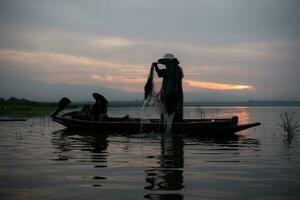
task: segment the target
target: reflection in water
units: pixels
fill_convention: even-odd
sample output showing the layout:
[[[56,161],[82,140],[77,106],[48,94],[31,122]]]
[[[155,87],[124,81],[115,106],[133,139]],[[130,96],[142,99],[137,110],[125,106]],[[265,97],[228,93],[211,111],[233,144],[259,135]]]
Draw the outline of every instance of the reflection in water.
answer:
[[[254,148],[255,151],[259,150],[260,143],[259,140],[247,138],[243,138],[242,136],[235,136],[228,138],[209,138],[197,137],[189,135],[181,135],[163,134],[161,137],[161,154],[158,158],[159,166],[145,170],[146,176],[146,181],[149,185],[144,188],[153,192],[145,195],[144,198],[154,200],[167,200],[172,199],[179,200],[184,199],[184,196],[178,192],[184,188],[184,146],[191,153],[192,151],[188,148],[194,149],[198,155],[203,155],[203,159],[202,162],[211,163],[215,163],[220,166],[224,163],[233,162],[240,162],[239,157],[240,151],[244,148]],[[207,156],[205,155],[213,155],[217,158],[212,160],[206,160]],[[213,154],[212,151],[216,151]]]
[[[53,132],[53,136],[51,141],[53,145],[58,151],[54,153],[58,154],[57,155],[57,159],[52,159],[55,161],[65,161],[86,162],[90,162],[95,163],[94,168],[100,168],[107,167],[107,154],[106,150],[108,146],[107,135],[102,134],[98,134],[90,132],[84,132],[65,129]],[[102,180],[108,178],[101,176],[94,176],[89,178],[93,180]],[[93,184],[94,187],[98,187],[102,185],[99,184]],[[90,177],[81,177],[85,179]],[[84,153],[87,152],[88,154]]]
[[[291,143],[284,143],[284,132],[277,126],[280,121],[279,114],[285,111],[300,113],[300,107],[258,107],[240,108],[230,107],[218,110],[217,117],[227,117],[236,114],[240,116],[240,121],[244,118],[240,115],[243,109],[249,113],[250,121],[262,121],[262,126],[248,130],[242,133],[243,137],[230,139],[200,138],[185,135],[177,138],[153,134],[132,135],[120,134],[110,135],[107,137],[90,133],[72,132],[66,130],[53,132],[63,127],[54,122],[44,123],[40,118],[31,118],[24,122],[0,123],[0,199],[142,199],[277,199],[299,199],[300,193],[300,133],[298,132]],[[125,108],[114,108],[122,117],[125,113],[134,114],[139,112],[134,108],[123,107]],[[194,108],[188,108],[191,118],[195,116]],[[166,172],[173,176],[178,177],[172,179],[167,176]],[[177,182],[170,184],[171,180]],[[172,190],[168,188],[181,188]]]
[[[91,153],[102,153],[106,151],[108,144],[107,137],[109,136],[102,134],[98,134],[91,132],[84,132],[65,129],[53,132],[53,137],[51,141],[54,146],[62,153],[68,151],[75,150],[90,151]],[[90,154],[92,155],[91,157],[92,161],[97,161],[93,155],[94,154]]]
[[[180,194],[150,194],[143,196],[147,199],[154,200],[182,200],[183,198],[184,197]]]
[[[158,200],[166,199],[179,200],[184,199],[185,187],[187,187],[188,181],[184,181],[184,164],[191,166],[191,159],[184,160],[184,151],[187,151],[189,157],[197,158],[196,163],[207,163],[220,167],[227,163],[241,162],[240,153],[245,152],[244,150],[250,148],[258,151],[260,144],[258,140],[240,137],[224,138],[200,138],[190,135],[163,134],[158,137],[160,139],[158,145],[160,149],[157,157],[157,161],[158,166],[154,167],[148,167],[144,170],[146,186],[144,188],[147,192],[143,195],[145,199]],[[77,163],[91,163],[94,167],[95,171],[91,172],[85,168],[79,173],[72,171],[73,176],[77,176],[81,179],[89,180],[89,186],[105,188],[105,186],[110,187],[113,182],[116,181],[116,187],[125,180],[110,177],[107,181],[107,176],[103,174],[105,170],[97,168],[109,168],[107,159],[109,154],[111,159],[117,154],[118,162],[120,152],[130,152],[135,139],[124,135],[114,135],[109,138],[111,148],[107,151],[108,143],[108,136],[94,133],[76,132],[65,129],[53,133],[51,141],[56,150],[55,154],[58,157],[54,160],[59,162],[66,161],[73,166]],[[152,147],[155,139],[144,136],[144,146]],[[208,176],[205,172],[198,171],[199,180]],[[136,163],[136,157],[132,157],[128,156],[128,163],[132,164]],[[155,151],[151,151],[147,153],[155,153]],[[129,179],[126,175],[124,178]],[[87,173],[89,175],[82,175]]]
[[[185,118],[193,118],[200,119],[207,118],[205,119],[222,118],[230,118],[233,116],[238,116],[240,124],[241,123],[250,123],[254,121],[253,117],[249,111],[252,108],[248,107],[235,107],[234,111],[231,107],[201,107],[203,108],[198,107],[194,108],[195,107],[186,107],[185,110]]]
[[[166,134],[161,135],[161,154],[159,157],[159,162],[160,166],[155,168],[149,169],[146,170],[146,182],[150,184],[144,188],[152,191],[178,191],[184,187],[183,182],[183,172],[184,162],[183,153],[184,155],[183,146],[183,141],[180,135]],[[182,195],[177,193],[172,193],[170,194],[148,194],[144,196],[147,199],[183,199]]]
[[[286,156],[287,160],[294,160],[297,156],[296,145],[296,136],[297,132],[295,132],[292,134],[288,134],[285,132],[282,133],[283,139],[283,143],[285,158]]]

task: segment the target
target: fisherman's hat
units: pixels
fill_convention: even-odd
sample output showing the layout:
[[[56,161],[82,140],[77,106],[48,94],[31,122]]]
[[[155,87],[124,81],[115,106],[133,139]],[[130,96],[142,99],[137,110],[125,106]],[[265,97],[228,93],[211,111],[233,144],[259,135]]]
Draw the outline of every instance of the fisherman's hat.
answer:
[[[102,95],[98,93],[93,93],[93,96],[95,100],[100,100],[104,102],[104,103],[108,103],[107,99]]]
[[[173,54],[167,53],[162,57],[164,58],[159,59],[158,62],[159,63],[163,64],[168,62],[173,61],[177,62],[178,65],[179,63],[179,62],[175,56]]]

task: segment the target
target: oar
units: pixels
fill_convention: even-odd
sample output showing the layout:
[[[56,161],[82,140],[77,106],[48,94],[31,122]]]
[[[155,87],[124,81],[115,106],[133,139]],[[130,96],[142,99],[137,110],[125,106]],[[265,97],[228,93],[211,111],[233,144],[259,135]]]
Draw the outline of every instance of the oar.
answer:
[[[59,101],[57,110],[50,116],[53,117],[54,117],[61,111],[69,104],[72,102],[68,99],[69,98],[64,97]]]

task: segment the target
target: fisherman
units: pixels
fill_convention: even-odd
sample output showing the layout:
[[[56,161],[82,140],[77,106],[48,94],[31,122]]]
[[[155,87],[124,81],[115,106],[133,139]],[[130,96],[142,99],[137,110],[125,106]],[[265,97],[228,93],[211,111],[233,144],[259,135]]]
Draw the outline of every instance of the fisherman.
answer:
[[[82,120],[91,120],[91,106],[89,105],[84,105],[81,109],[79,113],[77,114],[80,116],[76,117]]]
[[[182,69],[179,65],[179,62],[176,57],[172,54],[166,53],[164,57],[158,60],[158,62],[154,62],[151,67],[153,70],[153,66],[158,76],[163,78],[160,96],[161,101],[165,110],[163,111],[170,115],[175,113],[173,122],[179,122],[183,120],[183,94],[182,83],[183,73]],[[160,69],[157,64],[163,64],[167,68],[163,69]]]
[[[108,102],[105,97],[97,93],[93,93],[93,96],[96,101],[94,105],[93,105],[91,110],[92,118],[93,121],[102,121],[108,118],[107,111]]]

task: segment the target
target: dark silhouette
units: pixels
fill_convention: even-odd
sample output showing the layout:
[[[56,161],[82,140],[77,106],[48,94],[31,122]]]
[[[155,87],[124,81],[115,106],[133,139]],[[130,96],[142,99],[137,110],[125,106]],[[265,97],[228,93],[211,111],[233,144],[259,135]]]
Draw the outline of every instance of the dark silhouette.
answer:
[[[93,97],[94,97],[96,101],[94,105],[92,107],[91,112],[92,116],[92,120],[97,121],[102,121],[108,117],[107,114],[107,110],[108,102],[105,97],[97,93],[93,93]]]
[[[153,87],[153,77],[154,65],[152,64],[148,77],[147,81],[144,87],[144,98],[145,100],[148,99],[149,96],[153,94],[150,94],[154,91],[152,91]]]
[[[108,135],[106,134],[98,134],[91,131],[85,131],[65,129],[61,130],[53,132],[51,141],[53,146],[57,150],[53,152],[58,156],[52,161],[61,161],[65,162],[68,161],[73,162],[73,161],[85,163],[92,162],[95,168],[99,168],[99,170],[94,171],[92,176],[83,176],[82,179],[90,179],[90,184],[94,187],[102,187],[103,180],[107,179],[107,175],[100,168],[107,168],[107,158],[110,156],[107,154],[108,140],[107,141]]]
[[[163,78],[163,81],[161,91],[161,99],[160,99],[164,106],[165,110],[165,112],[169,115],[175,112],[174,121],[182,121],[183,119],[183,94],[182,83],[183,73],[182,69],[179,65],[179,61],[171,54],[165,54],[164,57],[158,60],[158,63],[153,63],[152,65],[155,69],[156,73],[157,71],[158,76]],[[162,64],[166,66],[166,68],[164,69],[159,69],[158,64]]]
[[[159,101],[163,104],[162,108],[163,108],[162,112],[167,114],[170,116],[175,113],[173,121],[183,121],[183,94],[182,83],[183,73],[182,68],[178,65],[179,61],[175,58],[173,54],[165,54],[163,58],[160,59],[156,62],[152,63],[149,75],[146,83],[144,87],[144,98],[145,100],[152,97],[159,97]],[[154,68],[159,77],[163,78],[163,82],[162,85],[161,90],[157,95],[153,91],[153,76]],[[160,69],[157,64],[162,64],[167,67],[164,69]],[[164,121],[163,114],[161,116],[161,121]]]
[[[169,199],[180,200],[184,198],[178,191],[184,188],[184,177],[183,173],[184,163],[184,143],[182,139],[179,135],[173,134],[163,134],[160,142],[161,144],[161,153],[159,159],[160,166],[152,168],[145,170],[146,176],[145,181],[150,184],[144,188],[149,191],[150,189],[151,193],[144,196],[147,199],[155,200],[164,199]],[[168,191],[168,193],[164,194],[157,193],[157,194],[151,192],[154,191]]]
[[[59,101],[57,110],[50,116],[53,117],[54,117],[61,111],[69,104],[72,102],[68,99],[69,98],[64,97]]]
[[[98,121],[102,121],[107,119],[108,118],[107,111],[108,102],[106,98],[103,96],[97,93],[93,93],[93,96],[96,101],[93,106],[88,105],[84,105],[81,109],[80,111],[75,111],[64,114],[63,117],[69,116],[73,119],[89,120]],[[55,117],[60,111],[64,109],[66,105],[67,105],[72,102],[67,98],[65,96],[64,98],[60,100],[58,108],[51,116],[51,117]]]

